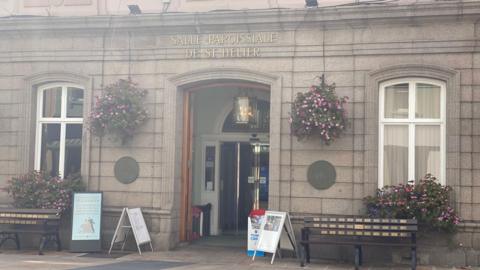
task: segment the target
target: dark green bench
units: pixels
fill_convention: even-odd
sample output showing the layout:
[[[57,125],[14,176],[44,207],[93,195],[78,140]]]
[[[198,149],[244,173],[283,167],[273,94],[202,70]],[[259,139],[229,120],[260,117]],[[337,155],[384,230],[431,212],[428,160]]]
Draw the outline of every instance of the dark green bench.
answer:
[[[52,240],[56,245],[58,251],[61,251],[61,244],[59,234],[61,211],[54,209],[26,209],[4,208],[0,208],[0,247],[8,240],[13,240],[15,243],[18,250],[20,249],[20,237],[24,235],[33,233],[41,235],[38,251],[39,255],[43,255],[43,250]]]
[[[362,253],[363,246],[380,246],[409,247],[411,252],[411,268],[415,270],[417,262],[416,253],[416,233],[418,229],[417,220],[413,219],[390,219],[372,218],[348,216],[322,216],[318,217],[305,217],[301,231],[300,251],[301,253],[301,267],[310,262],[310,245],[347,245],[355,247],[355,269],[357,269],[363,264]]]

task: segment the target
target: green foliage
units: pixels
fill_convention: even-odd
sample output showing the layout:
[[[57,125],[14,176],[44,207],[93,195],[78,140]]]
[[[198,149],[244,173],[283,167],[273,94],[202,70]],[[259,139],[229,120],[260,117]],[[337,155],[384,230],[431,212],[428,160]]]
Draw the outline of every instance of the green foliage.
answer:
[[[450,186],[443,186],[430,174],[428,174],[416,184],[410,183],[405,185],[401,184],[396,186],[387,186],[378,190],[376,196],[369,196],[363,199],[367,208],[368,215],[372,217],[389,218],[413,218],[417,219],[420,225],[429,230],[437,230],[451,232],[456,231],[456,225],[461,221],[449,204],[449,195],[452,190]]]
[[[57,176],[53,177],[45,172],[33,171],[23,175],[15,177],[8,181],[7,187],[4,189],[13,199],[13,206],[20,208],[30,208],[59,209],[64,211],[70,208],[71,204],[71,197],[73,192],[84,190],[84,186],[80,176],[77,175],[64,179]]]
[[[148,117],[148,113],[144,107],[143,101],[147,93],[146,90],[137,88],[136,84],[129,80],[120,80],[104,88],[106,92],[100,97],[97,96],[95,104],[89,117],[90,129],[93,134],[97,136],[102,136],[106,134],[112,134],[116,136],[124,143],[134,135],[136,129],[146,121]]]
[[[323,82],[318,86],[311,86],[309,90],[305,93],[297,93],[295,100],[292,104],[292,108],[290,116],[291,129],[293,134],[300,140],[304,139],[313,134],[319,134],[321,139],[325,144],[329,145],[335,138],[339,137],[346,127],[346,111],[344,107],[347,101],[347,97],[338,98],[335,92],[335,84],[329,85]]]

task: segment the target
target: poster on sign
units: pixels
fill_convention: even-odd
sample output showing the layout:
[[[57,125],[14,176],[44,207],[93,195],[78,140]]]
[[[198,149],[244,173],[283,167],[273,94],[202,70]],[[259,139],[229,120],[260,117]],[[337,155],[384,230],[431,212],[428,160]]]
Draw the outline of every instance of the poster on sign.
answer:
[[[278,245],[283,228],[285,222],[286,212],[266,211],[265,215],[261,229],[260,237],[259,241],[257,245],[257,250],[266,252],[271,253],[275,253]]]
[[[101,250],[101,227],[102,205],[102,192],[82,192],[73,194],[72,221],[71,239],[70,250],[73,252],[93,252]]]
[[[127,209],[129,220],[138,246],[139,245],[140,245],[151,242],[151,241],[147,227],[142,213],[140,208],[134,208],[132,209]]]
[[[257,248],[257,244],[259,239],[261,227],[265,213],[265,209],[260,209],[256,210],[252,210],[249,215],[248,220],[248,228],[247,251],[247,255],[249,256],[253,256],[255,249]],[[262,251],[258,251],[257,253],[256,251],[256,256],[264,256],[263,252]]]

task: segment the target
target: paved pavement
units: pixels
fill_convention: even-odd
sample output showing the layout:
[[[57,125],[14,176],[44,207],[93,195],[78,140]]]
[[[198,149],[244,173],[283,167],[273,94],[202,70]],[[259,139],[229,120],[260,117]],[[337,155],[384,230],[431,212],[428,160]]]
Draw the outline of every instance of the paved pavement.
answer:
[[[270,265],[269,258],[257,258],[253,263],[251,258],[247,257],[242,249],[230,247],[221,247],[190,245],[178,249],[174,251],[160,252],[146,252],[142,255],[134,253],[116,259],[110,258],[100,258],[82,257],[83,254],[64,252],[47,251],[44,256],[38,256],[35,251],[15,251],[3,250],[0,254],[0,270],[8,269],[9,270],[43,270],[76,269],[80,268],[91,269],[95,269],[94,266],[100,267],[99,270],[110,264],[117,263],[137,261],[153,261],[184,262],[189,264],[172,268],[167,268],[161,267],[147,269],[198,270],[264,270],[279,269],[283,270],[298,269],[302,269],[293,258],[276,259],[273,265]],[[339,270],[353,269],[353,264],[342,264],[322,261],[324,262],[314,262],[304,268],[306,269]],[[407,265],[403,266],[368,266],[361,269],[383,270],[390,269],[409,269]],[[456,269],[429,266],[419,266],[417,270],[437,270]],[[119,269],[121,268],[111,267],[107,269]],[[139,267],[131,270],[143,270]]]

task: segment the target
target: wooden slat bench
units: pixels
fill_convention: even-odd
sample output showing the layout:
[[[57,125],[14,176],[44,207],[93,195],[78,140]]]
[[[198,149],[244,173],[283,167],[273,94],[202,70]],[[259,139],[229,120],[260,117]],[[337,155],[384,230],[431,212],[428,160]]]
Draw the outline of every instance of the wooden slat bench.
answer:
[[[380,246],[409,247],[411,250],[411,269],[416,270],[416,233],[418,229],[417,220],[413,219],[387,219],[344,216],[322,216],[320,217],[305,217],[303,227],[301,231],[300,251],[301,253],[301,266],[305,266],[305,262],[310,263],[310,245],[314,244],[343,245],[350,245],[355,247],[355,270],[362,264],[362,246]]]
[[[39,255],[43,255],[43,250],[52,240],[56,244],[57,250],[61,251],[61,244],[59,235],[59,231],[61,212],[55,209],[26,209],[4,208],[0,208],[0,247],[8,240],[12,240],[16,243],[16,248],[20,250],[20,241],[19,237],[29,233],[35,233],[41,235],[39,246]]]

